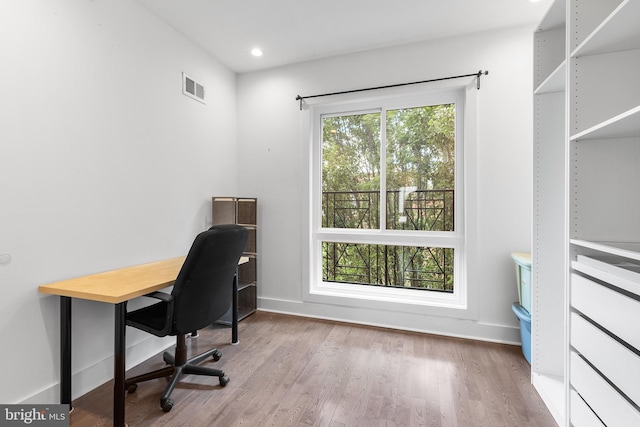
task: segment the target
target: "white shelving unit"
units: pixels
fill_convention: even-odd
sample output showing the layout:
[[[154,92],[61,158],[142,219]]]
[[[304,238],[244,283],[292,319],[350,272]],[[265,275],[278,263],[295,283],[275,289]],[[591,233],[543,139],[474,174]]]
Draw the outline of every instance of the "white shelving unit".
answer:
[[[566,78],[567,74],[566,21],[566,2],[562,0],[554,3],[536,30],[534,39],[534,163],[532,277],[532,382],[560,426],[565,418],[565,319],[566,307],[565,300],[567,231],[565,225],[566,199],[564,191],[566,164]]]
[[[640,148],[640,85],[637,81],[640,67],[640,0],[557,0],[536,33],[535,138],[534,217],[532,345],[532,380],[560,426],[640,426],[640,250]],[[553,67],[550,58],[557,58],[556,35],[563,15],[565,56]],[[558,334],[550,329],[552,322],[565,327],[562,342],[558,345]],[[554,389],[562,388],[564,406],[560,410]],[[546,306],[554,296],[562,301],[559,315],[557,305]],[[563,261],[553,263],[555,256]],[[563,96],[552,95],[563,91]]]

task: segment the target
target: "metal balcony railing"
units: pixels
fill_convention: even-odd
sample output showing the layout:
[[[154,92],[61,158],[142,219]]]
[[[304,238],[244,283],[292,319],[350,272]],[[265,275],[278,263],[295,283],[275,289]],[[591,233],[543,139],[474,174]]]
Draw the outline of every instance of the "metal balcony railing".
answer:
[[[323,280],[332,282],[394,287],[402,287],[453,292],[453,248],[415,247],[366,244],[323,242]],[[418,190],[408,193],[397,191],[387,191],[386,196],[386,220],[387,230],[454,231],[454,190]],[[336,191],[323,193],[322,207],[323,211],[322,224],[326,228],[380,229],[380,191]]]

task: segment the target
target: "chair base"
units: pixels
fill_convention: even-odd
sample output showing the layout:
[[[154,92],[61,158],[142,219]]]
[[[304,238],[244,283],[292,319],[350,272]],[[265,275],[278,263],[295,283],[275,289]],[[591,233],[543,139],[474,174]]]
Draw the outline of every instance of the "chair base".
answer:
[[[160,400],[160,404],[164,412],[169,412],[175,403],[170,399],[170,395],[175,388],[182,375],[194,374],[198,375],[215,376],[219,377],[220,386],[225,387],[230,380],[228,376],[221,370],[198,366],[199,363],[211,356],[216,362],[221,358],[222,354],[215,348],[207,351],[189,359],[186,359],[187,350],[186,348],[185,335],[178,335],[175,352],[175,356],[167,352],[163,352],[163,359],[169,366],[130,378],[125,380],[125,388],[130,393],[136,392],[137,387],[137,383],[159,378],[170,377],[169,382]]]

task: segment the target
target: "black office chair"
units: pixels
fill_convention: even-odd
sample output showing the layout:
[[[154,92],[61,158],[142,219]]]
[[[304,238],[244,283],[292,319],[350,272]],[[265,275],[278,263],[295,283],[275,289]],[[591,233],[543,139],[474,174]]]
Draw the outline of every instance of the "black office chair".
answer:
[[[160,292],[154,292],[145,296],[161,300],[158,303],[127,313],[126,324],[160,337],[171,335],[177,338],[175,356],[166,351],[163,355],[164,360],[170,366],[125,380],[125,386],[130,394],[136,391],[137,383],[152,379],[172,376],[160,400],[161,406],[165,413],[170,411],[174,403],[169,397],[183,374],[218,376],[220,385],[225,386],[230,380],[222,370],[196,366],[210,356],[216,361],[220,359],[221,353],[215,348],[187,360],[186,335],[211,324],[223,316],[228,310],[232,301],[233,282],[239,260],[246,245],[248,232],[244,227],[229,224],[213,226],[196,237],[175,282],[171,294]]]

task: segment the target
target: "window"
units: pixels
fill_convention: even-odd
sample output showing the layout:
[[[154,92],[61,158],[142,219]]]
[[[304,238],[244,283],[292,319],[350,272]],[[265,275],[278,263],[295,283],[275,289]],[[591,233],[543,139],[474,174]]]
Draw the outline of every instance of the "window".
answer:
[[[452,90],[444,92],[317,106],[312,109],[312,123],[311,255],[311,294],[319,294],[426,304],[436,304],[462,309],[466,303],[463,261],[465,249],[464,228],[464,90]]]

